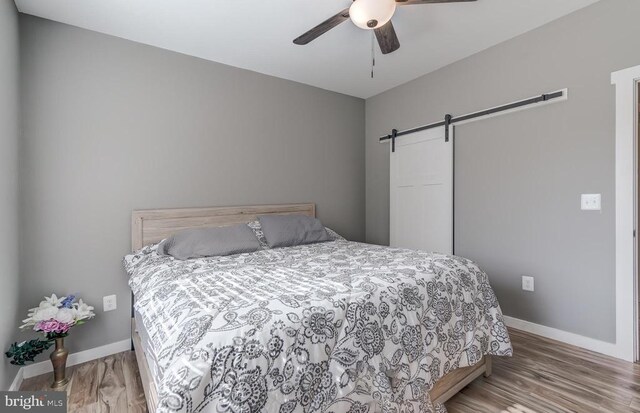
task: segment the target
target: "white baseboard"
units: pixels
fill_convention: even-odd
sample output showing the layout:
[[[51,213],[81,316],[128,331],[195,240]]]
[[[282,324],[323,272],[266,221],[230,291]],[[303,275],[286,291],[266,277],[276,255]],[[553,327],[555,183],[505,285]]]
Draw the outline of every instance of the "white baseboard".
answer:
[[[82,351],[75,353],[69,354],[67,361],[67,366],[72,366],[118,353],[130,350],[131,342],[129,338],[121,341]],[[44,361],[22,367],[17,375],[22,375],[20,382],[24,379],[30,378],[42,374],[48,373],[53,371],[52,365],[50,361]]]
[[[8,390],[11,391],[18,391],[24,379],[24,369],[22,366],[18,371],[15,377]]]
[[[520,330],[565,343],[617,358],[622,358],[615,343],[611,343],[595,339],[569,332],[519,319],[508,316],[504,316],[504,320],[507,326]]]

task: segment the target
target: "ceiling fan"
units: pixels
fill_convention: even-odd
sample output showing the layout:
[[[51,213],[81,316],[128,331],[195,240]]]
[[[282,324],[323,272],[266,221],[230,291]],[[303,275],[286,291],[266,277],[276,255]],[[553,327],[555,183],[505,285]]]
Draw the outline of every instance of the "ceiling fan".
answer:
[[[374,30],[378,43],[383,54],[387,54],[396,51],[400,46],[399,40],[397,36],[391,20],[396,10],[396,6],[442,3],[470,2],[477,0],[354,0],[350,8],[345,9],[297,38],[293,42],[298,45],[306,45],[328,31],[350,18],[357,27],[367,30]]]

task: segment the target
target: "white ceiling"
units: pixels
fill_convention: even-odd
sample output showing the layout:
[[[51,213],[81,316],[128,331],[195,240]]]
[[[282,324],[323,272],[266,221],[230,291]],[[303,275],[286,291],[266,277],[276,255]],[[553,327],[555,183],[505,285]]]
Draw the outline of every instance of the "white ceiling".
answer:
[[[474,3],[419,5],[398,7],[393,20],[402,47],[397,51],[384,57],[378,52],[375,80],[370,78],[371,33],[357,28],[349,20],[306,46],[296,46],[291,41],[299,35],[350,5],[349,0],[39,0],[14,0],[21,12],[158,47],[363,98],[370,97],[542,25],[599,0],[479,0]]]

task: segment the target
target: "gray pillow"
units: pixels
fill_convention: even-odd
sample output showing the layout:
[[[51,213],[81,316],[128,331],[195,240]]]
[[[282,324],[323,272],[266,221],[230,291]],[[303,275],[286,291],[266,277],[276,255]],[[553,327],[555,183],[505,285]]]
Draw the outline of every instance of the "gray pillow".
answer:
[[[268,249],[270,248],[262,230],[259,220],[255,220],[246,224],[253,230],[255,235],[258,239],[260,243],[262,249]],[[325,231],[326,230],[329,237],[329,241],[345,240],[345,238],[338,234],[338,233],[327,227],[325,227]]]
[[[175,234],[164,241],[158,246],[158,254],[163,255],[170,255],[180,260],[216,256],[223,256],[244,253],[253,252],[261,249],[260,244],[252,229],[245,224],[233,225],[235,226],[193,229],[181,231]]]
[[[330,241],[331,239],[325,228],[318,219],[302,215],[265,215],[258,218],[263,232],[269,247],[273,248],[309,244],[313,243]]]

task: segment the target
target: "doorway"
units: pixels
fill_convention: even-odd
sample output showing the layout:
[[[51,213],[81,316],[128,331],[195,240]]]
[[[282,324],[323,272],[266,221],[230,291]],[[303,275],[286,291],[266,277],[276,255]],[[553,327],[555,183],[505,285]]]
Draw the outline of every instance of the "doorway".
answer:
[[[638,140],[639,120],[638,116],[640,91],[638,83],[640,79],[640,65],[612,73],[611,81],[615,88],[615,113],[615,238],[615,294],[616,340],[611,349],[609,355],[633,362],[637,361],[640,350],[638,343],[639,318],[638,311],[638,259],[640,255],[640,247],[637,242],[640,195],[637,187],[640,180],[638,161],[640,157]]]
[[[635,306],[633,311],[634,315],[635,323],[634,339],[635,345],[635,355],[634,360],[636,363],[640,361],[640,270],[640,242],[638,242],[639,230],[640,208],[640,82],[636,80],[635,89],[635,104],[634,113],[635,117],[634,124],[635,128],[634,153],[635,154],[634,165],[635,176],[634,183],[634,198],[635,202],[634,215],[634,278],[635,286],[634,290],[635,294],[634,302]]]

